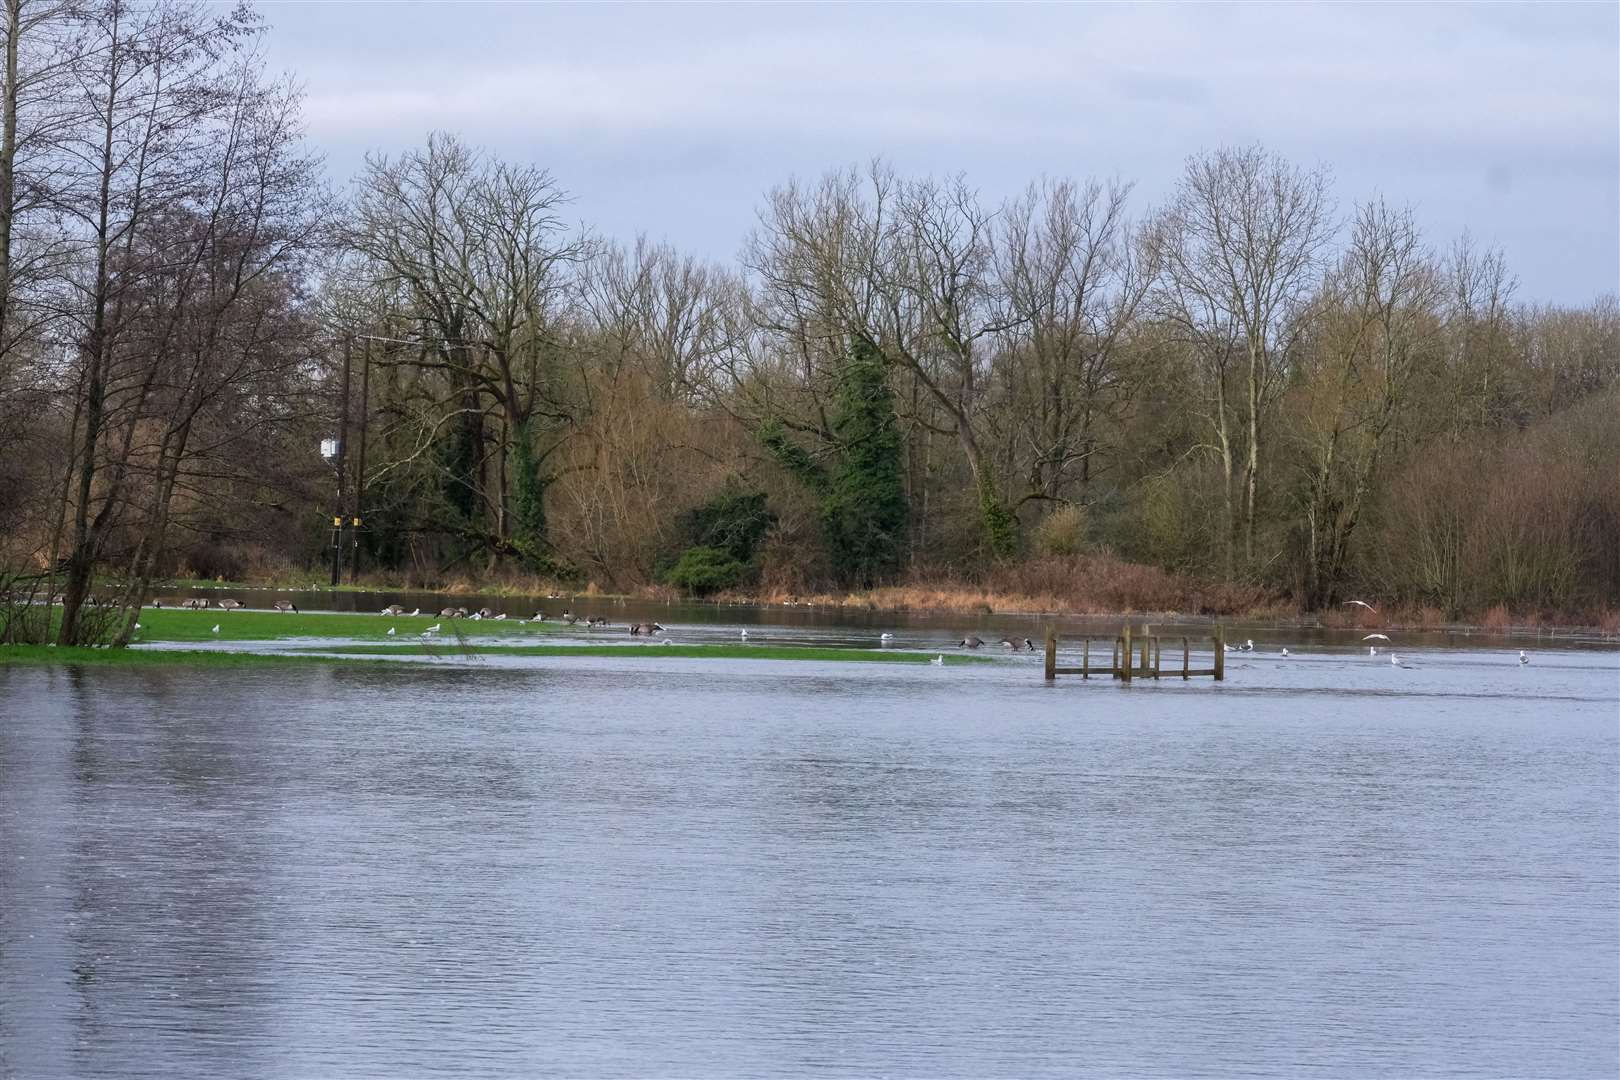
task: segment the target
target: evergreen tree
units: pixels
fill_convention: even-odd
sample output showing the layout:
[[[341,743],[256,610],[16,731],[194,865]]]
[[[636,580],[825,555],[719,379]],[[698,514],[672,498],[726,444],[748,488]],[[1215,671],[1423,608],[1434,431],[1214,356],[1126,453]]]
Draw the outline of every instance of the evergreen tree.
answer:
[[[866,587],[893,575],[902,563],[909,511],[904,484],[903,442],[882,355],[870,342],[858,338],[838,371],[826,466],[790,438],[779,423],[767,424],[759,433],[762,442],[780,464],[820,496],[820,514],[823,534],[836,567],[847,584]]]

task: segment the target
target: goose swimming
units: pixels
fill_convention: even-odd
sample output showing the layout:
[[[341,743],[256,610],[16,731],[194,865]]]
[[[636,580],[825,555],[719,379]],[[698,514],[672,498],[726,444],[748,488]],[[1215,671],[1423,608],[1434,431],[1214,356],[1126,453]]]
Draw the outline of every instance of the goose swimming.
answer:
[[[977,649],[984,644],[982,639],[974,635],[967,635],[958,644],[959,648]]]

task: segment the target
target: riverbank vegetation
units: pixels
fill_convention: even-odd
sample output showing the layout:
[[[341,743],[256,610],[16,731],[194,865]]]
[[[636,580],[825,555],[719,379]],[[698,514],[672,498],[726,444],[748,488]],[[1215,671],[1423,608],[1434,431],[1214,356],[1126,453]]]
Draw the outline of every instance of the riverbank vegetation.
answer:
[[[1620,586],[1620,311],[1612,292],[1572,307],[1520,296],[1504,256],[1476,238],[1423,235],[1409,209],[1336,187],[1329,169],[1242,145],[1194,152],[1161,202],[1141,200],[1128,180],[1046,177],[1008,200],[986,200],[965,176],[905,176],[882,162],[784,181],[760,197],[757,226],[733,263],[709,263],[643,237],[605,238],[570,223],[591,201],[538,162],[500,161],[447,132],[378,152],[334,189],[302,132],[296,83],[266,77],[253,46],[266,31],[252,11],[181,2],[60,4],[20,0],[5,7],[15,72],[0,91],[0,595],[0,641],[130,642],[156,582],[170,578],[300,581],[372,573],[402,585],[761,597],[863,597],[876,606],[1236,614],[1342,610],[1346,600],[1467,618],[1614,620]]]

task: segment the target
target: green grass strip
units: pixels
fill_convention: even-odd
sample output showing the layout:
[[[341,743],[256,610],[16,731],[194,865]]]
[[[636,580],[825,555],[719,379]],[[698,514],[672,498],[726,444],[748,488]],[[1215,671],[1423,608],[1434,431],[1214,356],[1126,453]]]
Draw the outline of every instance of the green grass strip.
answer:
[[[432,645],[413,644],[393,645],[344,645],[301,648],[293,651],[366,656],[434,656],[453,659],[466,655],[495,655],[549,657],[579,657],[727,659],[925,664],[942,654],[949,665],[995,662],[991,657],[869,649],[801,646],[767,646],[682,644],[668,645],[603,645],[471,646],[459,650],[452,642]]]
[[[392,627],[400,638],[415,637],[430,626],[440,624],[443,638],[453,640],[455,630],[468,637],[529,635],[542,635],[566,629],[558,622],[520,624],[518,619],[495,620],[441,619],[435,615],[403,616],[357,613],[245,611],[158,609],[146,608],[137,617],[141,627],[136,636],[137,642],[270,641],[303,638],[387,639],[387,632]],[[628,637],[626,626],[620,624],[616,633]],[[590,632],[608,634],[616,631],[605,629]],[[584,633],[584,627],[566,628]]]

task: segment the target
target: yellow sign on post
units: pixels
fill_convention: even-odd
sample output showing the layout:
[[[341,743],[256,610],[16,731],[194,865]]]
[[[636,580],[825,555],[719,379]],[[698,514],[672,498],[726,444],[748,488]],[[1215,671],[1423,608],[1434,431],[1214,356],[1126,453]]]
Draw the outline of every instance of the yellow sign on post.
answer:
[[[334,516],[333,521],[334,527],[340,528],[342,525],[342,516]]]
[[[360,528],[362,523],[360,517],[356,516],[351,519],[351,525],[356,528]]]

